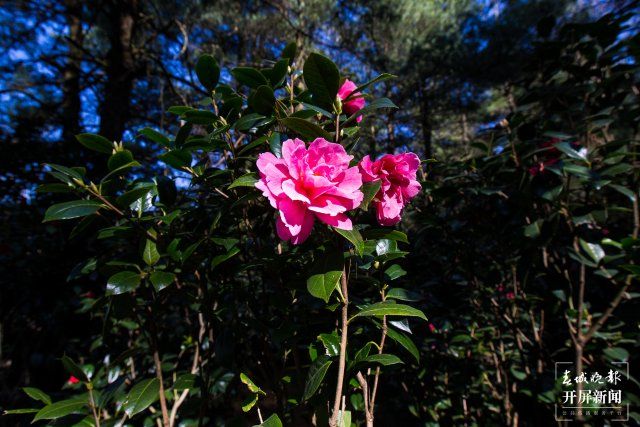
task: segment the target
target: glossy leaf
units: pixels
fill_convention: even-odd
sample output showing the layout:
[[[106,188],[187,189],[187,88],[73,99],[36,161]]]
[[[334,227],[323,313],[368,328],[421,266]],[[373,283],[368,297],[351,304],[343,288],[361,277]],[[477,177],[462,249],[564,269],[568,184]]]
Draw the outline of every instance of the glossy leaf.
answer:
[[[117,295],[135,290],[139,285],[141,281],[140,275],[138,272],[128,271],[123,271],[113,275],[107,280],[106,295]]]
[[[160,384],[157,378],[141,380],[133,387],[126,397],[122,405],[123,408],[126,414],[130,417],[146,409],[158,399],[159,397]]]
[[[362,256],[364,248],[364,241],[359,231],[355,227],[351,230],[345,230],[337,228],[334,228],[335,231],[346,239],[353,244],[356,252],[359,256]]]
[[[402,360],[398,357],[392,354],[373,354],[375,355],[370,355],[365,358],[363,362],[370,363],[376,363],[381,365],[386,366],[397,364],[403,364]]]
[[[106,154],[111,154],[114,149],[114,144],[107,139],[99,135],[95,134],[87,133],[76,135],[76,138],[82,145],[91,150]]]
[[[307,288],[310,294],[315,297],[321,299],[327,303],[334,290],[336,289],[342,276],[343,266],[343,258],[342,253],[335,250],[329,250],[328,253],[324,253],[319,256],[312,267],[312,274],[307,280]]]
[[[167,272],[163,271],[154,271],[150,276],[150,280],[156,291],[160,291],[170,285],[174,282],[176,277],[174,273]]]
[[[281,120],[282,124],[291,130],[301,135],[304,139],[311,140],[318,138],[323,138],[329,141],[333,140],[332,135],[317,125],[305,119],[294,117],[289,117]]]
[[[332,110],[335,99],[339,89],[340,77],[340,73],[336,65],[328,58],[322,55],[315,53],[311,53],[304,63],[303,72],[305,83],[310,92],[313,96],[314,103],[328,110]]]
[[[80,414],[85,412],[88,410],[87,401],[79,399],[70,399],[67,400],[56,402],[46,406],[39,410],[36,414],[33,421],[46,420],[51,420],[61,418],[71,414]]]
[[[255,173],[248,173],[236,179],[230,184],[228,188],[230,189],[238,187],[254,187],[258,180]]]
[[[365,211],[369,209],[369,205],[379,191],[381,187],[381,181],[379,180],[363,183],[362,190],[364,197],[362,202],[360,206],[359,205],[360,209]]]
[[[280,419],[277,414],[273,414],[270,416],[261,424],[257,427],[282,427],[283,425],[281,420]]]
[[[361,308],[361,310],[351,318],[370,316],[394,316],[417,317],[426,321],[427,319],[423,312],[407,305],[394,303],[385,301],[368,305]]]
[[[102,203],[95,200],[76,200],[74,201],[66,202],[53,205],[47,209],[43,222],[58,220],[63,220],[81,217],[93,214],[103,207]]]
[[[316,392],[320,386],[332,362],[332,361],[327,355],[321,355],[314,361],[309,370],[303,394],[302,400],[305,401],[311,398]]]
[[[89,379],[84,370],[76,363],[72,359],[65,355],[61,357],[61,361],[64,367],[68,372],[79,380],[83,382],[89,382]]]
[[[40,389],[32,387],[25,387],[21,389],[31,398],[35,400],[40,401],[46,404],[47,405],[52,403],[52,401],[49,395],[40,390]]]
[[[210,55],[201,55],[196,64],[195,71],[199,81],[207,90],[212,91],[214,90],[219,80],[220,72],[220,68],[216,60]]]
[[[236,67],[231,72],[238,82],[245,85],[255,89],[262,85],[269,85],[268,81],[262,73],[255,68],[247,67]]]

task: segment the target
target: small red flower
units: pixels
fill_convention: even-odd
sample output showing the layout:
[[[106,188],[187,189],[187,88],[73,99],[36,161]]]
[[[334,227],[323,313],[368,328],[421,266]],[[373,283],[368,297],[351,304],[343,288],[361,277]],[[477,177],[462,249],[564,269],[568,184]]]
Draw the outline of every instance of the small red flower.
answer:
[[[76,384],[80,382],[79,379],[72,375],[72,377],[71,375],[67,381],[68,384]]]
[[[434,333],[436,330],[436,328],[434,324],[430,323],[429,323],[428,327],[429,327],[430,332]]]
[[[506,297],[508,300],[512,300],[515,299],[515,294],[512,292],[507,292]]]

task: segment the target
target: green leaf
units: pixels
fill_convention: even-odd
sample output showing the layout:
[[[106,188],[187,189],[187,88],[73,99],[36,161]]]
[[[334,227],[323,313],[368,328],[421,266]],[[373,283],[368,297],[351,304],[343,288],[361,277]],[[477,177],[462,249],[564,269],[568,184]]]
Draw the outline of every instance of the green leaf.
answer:
[[[242,403],[242,408],[243,412],[247,412],[251,410],[258,401],[258,395],[256,394],[252,394],[246,398]]]
[[[149,127],[145,127],[139,131],[139,135],[145,136],[148,139],[154,142],[163,146],[168,147],[172,144],[168,137],[157,131]]]
[[[240,375],[240,379],[242,383],[246,385],[249,390],[253,393],[265,395],[267,394],[251,380],[245,373],[241,373]]]
[[[269,85],[268,81],[262,73],[255,68],[247,67],[239,67],[232,69],[231,73],[236,79],[240,83],[255,89],[262,85]]]
[[[634,276],[639,277],[640,277],[640,266],[629,264],[624,265],[620,266],[634,275]]]
[[[76,398],[53,403],[48,405],[39,410],[34,417],[33,421],[57,419],[72,414],[80,414],[85,412],[84,410],[88,403],[83,399]]]
[[[188,111],[192,110],[194,108],[187,106],[172,106],[167,109],[167,112],[178,115],[181,115]]]
[[[340,419],[338,420],[338,424],[337,427],[351,427],[351,411],[342,411],[341,409],[340,414]]]
[[[378,363],[384,366],[387,366],[397,364],[402,364],[404,363],[399,357],[392,354],[375,354],[367,357],[362,361],[369,363]]]
[[[68,372],[79,380],[83,382],[89,382],[89,379],[86,374],[84,370],[70,358],[65,355],[61,357],[61,361],[64,367]]]
[[[250,97],[249,104],[256,112],[263,115],[268,116],[272,114],[275,106],[276,100],[274,93],[272,88],[266,85],[262,85],[257,88],[256,92]]]
[[[352,228],[352,230],[345,230],[334,227],[334,230],[345,238],[353,244],[356,252],[360,256],[362,256],[364,249],[364,241],[360,232],[356,228]]]
[[[585,252],[598,264],[605,256],[605,252],[599,244],[591,243],[585,241],[579,238],[580,245]]]
[[[313,97],[313,103],[331,111],[339,89],[340,77],[340,73],[337,66],[328,58],[322,55],[315,53],[311,53],[305,62],[303,68],[303,74],[306,86]]]
[[[608,185],[620,193],[628,197],[631,202],[635,202],[636,198],[636,193],[633,192],[633,191],[626,187],[618,185],[612,184]]]
[[[36,188],[37,193],[70,193],[73,187],[67,184],[61,183],[49,183],[40,185]]]
[[[246,145],[244,145],[240,151],[238,151],[237,155],[240,156],[246,152],[251,150],[254,148],[259,146],[263,144],[267,141],[267,136],[263,136],[259,138]]]
[[[192,158],[191,153],[185,150],[177,149],[179,150],[173,150],[162,154],[158,156],[160,160],[176,169],[180,169],[191,165]]]
[[[154,271],[150,276],[150,280],[156,291],[160,291],[170,285],[175,281],[175,274],[173,273],[161,271]]]
[[[386,297],[393,299],[407,301],[419,301],[420,299],[418,295],[405,289],[399,288],[390,288],[387,292]]]
[[[525,379],[527,375],[526,372],[521,371],[516,368],[515,366],[511,366],[510,370],[513,376],[517,379],[521,381]]]
[[[342,276],[344,259],[342,253],[334,249],[329,249],[318,256],[311,270],[313,274],[307,279],[307,289],[312,296],[319,298],[328,303],[330,297],[338,285]]]
[[[570,144],[566,142],[562,142],[555,144],[555,148],[556,148],[571,158],[577,159],[579,160],[586,161],[587,159],[585,155],[584,155],[572,148]]]
[[[358,117],[366,115],[373,112],[378,109],[385,108],[398,108],[390,99],[386,98],[380,98],[373,101],[352,115],[343,123],[343,127],[346,127],[355,122]]]
[[[139,382],[134,386],[126,397],[122,405],[123,408],[126,414],[130,417],[146,409],[159,398],[160,384],[158,378],[154,378],[152,379],[147,379]]]
[[[270,150],[277,158],[281,158],[282,156],[282,144],[281,137],[280,133],[276,132],[272,132],[274,133],[269,137],[269,146]]]
[[[392,328],[388,327],[387,330],[387,334],[389,338],[395,341],[403,347],[419,362],[420,360],[419,350],[413,342],[407,335]]]
[[[31,408],[22,408],[20,409],[5,410],[3,414],[4,415],[18,415],[25,414],[36,413],[41,409]]]
[[[141,165],[137,161],[133,161],[125,164],[123,164],[110,171],[107,175],[102,178],[100,182],[102,183],[113,177],[123,174],[133,167],[139,166]]]
[[[50,167],[50,168],[67,176],[82,181],[84,173],[81,173],[77,170],[80,168],[70,168],[63,166],[51,163],[47,163],[46,166]],[[58,177],[58,175],[54,175],[52,176]]]
[[[106,295],[117,295],[135,290],[139,286],[141,279],[139,272],[123,271],[112,275],[107,282]]]
[[[281,58],[285,58],[289,60],[287,64],[291,65],[295,59],[296,54],[297,50],[297,46],[296,42],[291,42],[286,45],[281,54]]]
[[[320,334],[317,338],[321,341],[325,348],[327,355],[332,356],[338,356],[340,347],[340,338],[335,331],[330,334]]]
[[[393,264],[384,272],[385,276],[390,280],[394,280],[407,274],[407,273],[400,265],[394,264]]]
[[[531,238],[535,238],[539,236],[541,231],[541,227],[544,221],[540,219],[524,227],[524,235],[527,237]]]
[[[359,205],[360,209],[364,211],[368,210],[369,205],[379,191],[381,187],[381,180],[377,180],[375,181],[367,182],[363,184],[362,189],[364,196],[363,200],[360,206]]]
[[[219,80],[220,72],[220,68],[216,60],[210,55],[204,54],[198,60],[195,69],[196,75],[199,81],[207,90],[212,91],[214,90]]]
[[[394,78],[398,77],[397,76],[387,73],[382,73],[373,79],[356,88],[352,93],[352,95],[358,92],[361,92],[368,87],[376,83],[380,82]],[[351,94],[350,96],[345,100],[349,100],[351,98]]]
[[[251,113],[243,116],[233,125],[234,129],[242,131],[246,131],[251,129],[258,123],[267,118],[263,115],[255,113]]]
[[[35,400],[40,401],[48,405],[52,403],[51,397],[39,389],[38,388],[30,387],[25,387],[21,389],[31,398]]]
[[[332,362],[328,355],[320,355],[310,367],[305,386],[302,400],[305,401],[312,397],[316,392],[320,386]]]
[[[283,425],[280,419],[277,414],[272,414],[271,416],[266,419],[263,423],[258,426],[260,427],[282,427]]]
[[[372,304],[362,307],[360,311],[349,320],[351,320],[357,317],[372,316],[381,316],[385,315],[394,316],[418,317],[426,321],[427,319],[423,312],[410,306],[384,301],[386,302],[381,302]]]
[[[117,170],[123,166],[134,162],[133,156],[130,150],[122,150],[118,151],[111,155],[107,162],[108,168],[111,171]]]
[[[214,268],[223,262],[226,261],[234,256],[240,252],[240,248],[234,247],[226,253],[224,254],[218,255],[213,258],[211,262],[211,268]]]
[[[53,205],[47,209],[43,222],[58,220],[63,220],[86,216],[93,214],[103,207],[102,203],[94,200],[76,200],[74,201],[66,202]]]
[[[160,255],[157,249],[156,243],[149,239],[147,239],[145,245],[143,252],[143,257],[142,255],[143,260],[147,265],[151,266],[157,263],[160,259]]]
[[[289,65],[289,60],[285,58],[286,59],[282,59],[274,64],[269,79],[271,84],[273,88],[281,86],[284,82],[288,71]]]
[[[181,375],[177,378],[173,386],[173,390],[181,391],[187,389],[194,389],[196,380],[196,375],[189,373]]]
[[[214,123],[218,118],[214,112],[206,110],[199,110],[191,109],[193,110],[186,111],[183,115],[184,120],[190,123],[204,125],[209,125]]]
[[[89,149],[106,154],[111,154],[114,148],[114,144],[107,139],[99,135],[95,134],[87,133],[76,135],[76,139],[84,146]]]
[[[408,239],[405,233],[396,230],[386,229],[367,229],[362,232],[363,237],[368,240],[370,239],[375,240],[381,239],[385,239],[403,242],[404,243],[408,243]]]
[[[629,352],[625,349],[621,347],[612,347],[602,350],[607,357],[610,360],[618,362],[627,362],[629,359]]]
[[[138,200],[142,198],[146,198],[147,194],[151,191],[156,187],[154,183],[141,183],[135,188],[126,192],[119,196],[116,200],[116,204],[123,207],[129,207],[133,203]]]
[[[332,135],[317,125],[307,120],[296,117],[287,117],[280,121],[282,124],[291,130],[299,134],[304,138],[308,140],[312,140],[316,138],[323,138],[329,141],[333,140]]]
[[[236,179],[230,184],[228,188],[230,189],[238,187],[254,187],[256,182],[258,181],[256,174],[252,172],[253,173],[248,173]]]

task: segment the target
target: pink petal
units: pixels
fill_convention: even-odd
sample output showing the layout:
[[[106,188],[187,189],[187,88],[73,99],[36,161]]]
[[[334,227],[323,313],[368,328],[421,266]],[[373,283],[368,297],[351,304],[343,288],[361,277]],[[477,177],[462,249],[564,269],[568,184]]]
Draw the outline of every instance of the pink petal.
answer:
[[[314,199],[313,204],[308,207],[309,210],[315,212],[329,215],[334,216],[347,210],[344,201],[338,198],[326,197],[322,197],[320,198]]]
[[[316,217],[321,221],[328,225],[341,229],[346,230],[352,230],[353,228],[352,222],[349,217],[342,213],[334,216],[332,216],[320,213],[315,213]]]
[[[296,188],[296,184],[292,179],[288,179],[282,182],[282,189],[285,195],[289,197],[291,200],[304,202],[309,203],[311,202],[308,197],[301,192]]]

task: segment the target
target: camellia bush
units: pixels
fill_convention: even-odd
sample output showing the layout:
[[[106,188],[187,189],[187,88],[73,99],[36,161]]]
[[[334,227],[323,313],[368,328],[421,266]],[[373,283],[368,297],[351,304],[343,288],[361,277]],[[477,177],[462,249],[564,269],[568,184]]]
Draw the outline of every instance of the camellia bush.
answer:
[[[35,401],[31,408],[11,410],[10,414],[33,413],[33,421],[55,420],[64,425],[251,425],[306,425],[350,426],[354,422],[374,425],[377,404],[384,399],[379,386],[405,360],[419,361],[419,350],[410,337],[410,322],[426,321],[424,313],[410,305],[411,293],[393,284],[407,272],[396,262],[406,256],[407,235],[393,228],[402,218],[407,204],[421,192],[419,157],[412,153],[356,158],[361,118],[383,108],[397,108],[389,99],[371,99],[366,89],[393,76],[384,74],[360,86],[344,77],[330,59],[312,52],[298,70],[295,45],[291,44],[266,68],[241,67],[230,70],[235,84],[220,83],[220,68],[213,56],[201,56],[194,70],[207,95],[197,107],[175,106],[168,109],[180,126],[172,138],[150,127],[141,130],[136,141],[161,153],[157,158],[135,159],[132,148],[94,134],[77,135],[82,147],[103,154],[104,164],[89,168],[47,164],[47,171],[56,182],[44,184],[40,190],[58,193],[67,200],[49,207],[43,221],[63,228],[66,220],[76,220],[70,238],[88,240],[95,250],[70,273],[69,280],[81,284],[103,283],[84,292],[81,310],[91,314],[98,327],[94,341],[77,346],[90,352],[59,355],[70,376],[64,392],[53,396],[34,388],[23,389]]]

